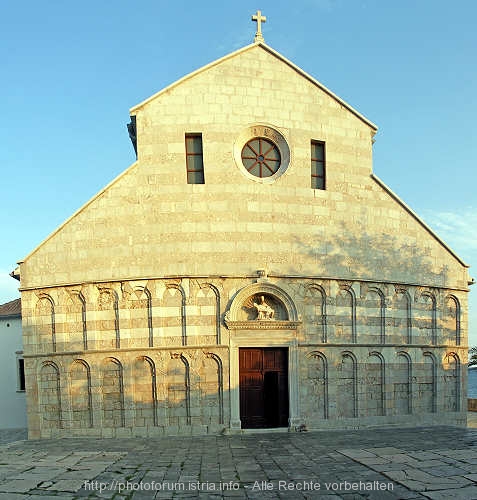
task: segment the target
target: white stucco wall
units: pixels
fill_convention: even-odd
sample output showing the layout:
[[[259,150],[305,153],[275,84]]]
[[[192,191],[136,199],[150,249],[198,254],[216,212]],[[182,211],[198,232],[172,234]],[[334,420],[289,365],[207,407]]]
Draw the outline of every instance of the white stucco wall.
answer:
[[[18,352],[23,350],[22,343],[22,330],[20,317],[0,318],[0,395],[1,399],[0,420],[0,429],[11,428],[24,428],[27,426],[26,415],[26,399],[24,391],[19,391],[19,387],[17,363]]]

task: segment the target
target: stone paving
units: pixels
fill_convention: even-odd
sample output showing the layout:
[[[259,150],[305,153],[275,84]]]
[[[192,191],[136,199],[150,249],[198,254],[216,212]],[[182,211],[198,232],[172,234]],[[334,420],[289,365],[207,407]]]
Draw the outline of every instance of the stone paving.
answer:
[[[13,442],[27,439],[27,430],[22,428],[20,429],[0,429],[0,445]]]
[[[237,499],[365,499],[377,500],[400,499],[477,499],[477,428],[460,429],[449,427],[295,433],[249,433],[228,436],[174,437],[147,439],[57,439],[37,441],[18,441],[0,445],[0,500],[28,499],[33,500],[73,500],[89,498],[146,500],[151,499],[193,498],[206,499],[230,498]],[[25,436],[23,431],[0,432],[2,442]]]

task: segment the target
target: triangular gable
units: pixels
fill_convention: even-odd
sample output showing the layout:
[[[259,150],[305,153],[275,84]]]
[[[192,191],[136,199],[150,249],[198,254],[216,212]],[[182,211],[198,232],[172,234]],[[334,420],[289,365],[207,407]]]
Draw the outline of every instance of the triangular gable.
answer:
[[[361,114],[351,106],[314,78],[289,60],[281,54],[264,43],[260,42],[258,43],[253,43],[229,54],[202,67],[192,72],[171,84],[145,100],[130,109],[130,113],[133,117],[139,109],[156,98],[166,93],[180,84],[209,69],[225,61],[254,48],[259,47],[266,51],[296,71],[301,76],[305,78],[318,88],[331,97],[366,124],[375,132],[377,131],[377,126]]]
[[[138,166],[138,162],[136,161],[121,173],[97,193],[94,195],[85,203],[69,217],[62,223],[51,233],[38,245],[24,258],[16,263],[21,264],[31,257],[35,253],[52,238],[64,228],[70,221],[74,219],[80,214],[91,204],[100,197],[110,188],[126,175],[131,172],[134,168]],[[12,274],[16,272],[18,276],[17,270],[13,270]]]
[[[395,193],[380,179],[375,174],[371,174],[371,178],[396,202],[425,229],[430,235],[452,255],[460,264],[467,268],[471,267],[463,261],[432,229]]]

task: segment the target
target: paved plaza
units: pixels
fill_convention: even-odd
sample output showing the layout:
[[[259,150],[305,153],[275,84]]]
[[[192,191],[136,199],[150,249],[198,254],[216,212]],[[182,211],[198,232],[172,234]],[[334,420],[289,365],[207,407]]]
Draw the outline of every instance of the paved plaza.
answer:
[[[430,428],[290,433],[260,433],[224,436],[190,437],[168,437],[152,439],[57,439],[37,441],[25,441],[25,431],[1,431],[0,436],[0,499],[11,500],[28,498],[32,500],[101,498],[128,499],[178,498],[297,499],[312,498],[329,499],[450,499],[477,499],[477,413],[469,419],[469,428],[434,427]]]

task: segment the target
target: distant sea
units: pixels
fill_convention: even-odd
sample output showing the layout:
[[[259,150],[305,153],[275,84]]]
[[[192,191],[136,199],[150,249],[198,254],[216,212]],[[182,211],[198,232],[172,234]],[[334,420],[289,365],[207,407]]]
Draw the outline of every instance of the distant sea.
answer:
[[[468,397],[471,398],[477,398],[477,368],[473,368],[475,369],[469,369],[468,372]]]

